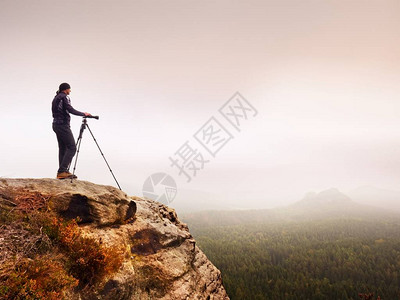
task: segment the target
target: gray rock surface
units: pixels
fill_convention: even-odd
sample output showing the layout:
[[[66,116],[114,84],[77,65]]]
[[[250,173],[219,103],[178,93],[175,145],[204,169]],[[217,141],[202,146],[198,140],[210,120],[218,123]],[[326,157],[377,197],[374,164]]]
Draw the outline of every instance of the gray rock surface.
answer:
[[[51,196],[49,203],[52,209],[65,218],[74,218],[79,217],[83,220],[79,223],[91,223],[102,226],[121,223],[125,220],[133,216],[136,210],[136,204],[126,194],[119,190],[110,186],[98,185],[88,182],[75,180],[71,182],[71,180],[43,179],[0,179],[0,189],[9,188],[22,188],[29,191],[36,191]]]
[[[207,258],[203,252],[199,249],[186,224],[181,222],[178,218],[175,210],[155,201],[134,196],[130,197],[114,187],[98,185],[89,182],[51,179],[0,179],[0,197],[7,190],[18,188],[39,192],[50,197],[49,204],[56,213],[66,218],[74,218],[78,216],[82,219],[81,228],[85,235],[102,241],[105,245],[123,247],[125,251],[123,265],[120,270],[105,281],[101,289],[84,296],[78,291],[70,291],[66,297],[70,299],[229,299],[224,288],[220,272]]]

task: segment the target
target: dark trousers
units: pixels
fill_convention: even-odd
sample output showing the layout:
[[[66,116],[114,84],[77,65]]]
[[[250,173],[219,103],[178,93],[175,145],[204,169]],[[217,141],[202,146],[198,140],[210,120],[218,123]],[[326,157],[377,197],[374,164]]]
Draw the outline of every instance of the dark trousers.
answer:
[[[76,147],[75,140],[71,131],[70,125],[66,124],[57,124],[53,123],[52,127],[54,132],[56,133],[59,149],[59,166],[58,173],[63,172],[67,172],[72,159],[76,152]]]

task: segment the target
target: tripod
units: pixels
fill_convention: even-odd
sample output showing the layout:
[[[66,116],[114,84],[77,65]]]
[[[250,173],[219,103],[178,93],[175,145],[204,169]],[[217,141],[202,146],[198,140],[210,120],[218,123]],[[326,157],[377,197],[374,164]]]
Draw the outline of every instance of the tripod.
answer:
[[[77,150],[73,171],[73,176],[75,173],[75,171],[79,153],[83,134],[85,128],[88,128],[90,133],[92,136],[98,148],[112,175],[120,190],[122,190],[119,184],[110,167],[106,159],[91,130],[88,124],[87,123],[87,118],[94,118],[98,120],[100,116],[84,116],[82,122],[82,123],[76,145],[77,146]],[[71,181],[72,183],[72,179],[71,177]]]

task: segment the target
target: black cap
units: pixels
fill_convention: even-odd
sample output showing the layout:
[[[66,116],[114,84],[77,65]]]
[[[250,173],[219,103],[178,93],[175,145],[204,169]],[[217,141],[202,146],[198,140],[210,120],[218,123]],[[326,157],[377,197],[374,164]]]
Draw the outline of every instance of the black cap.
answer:
[[[59,92],[61,92],[67,89],[70,89],[71,88],[69,84],[67,83],[64,83],[60,84],[59,88]]]

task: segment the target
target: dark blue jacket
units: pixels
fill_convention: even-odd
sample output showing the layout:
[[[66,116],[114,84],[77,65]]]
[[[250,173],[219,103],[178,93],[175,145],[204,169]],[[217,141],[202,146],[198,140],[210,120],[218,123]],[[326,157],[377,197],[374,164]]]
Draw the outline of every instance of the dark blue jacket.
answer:
[[[71,102],[69,97],[64,93],[60,91],[54,98],[52,102],[52,107],[53,123],[58,124],[65,124],[69,125],[70,123],[70,117],[69,113],[80,116],[84,116],[86,115],[82,112],[76,110],[71,106]]]

